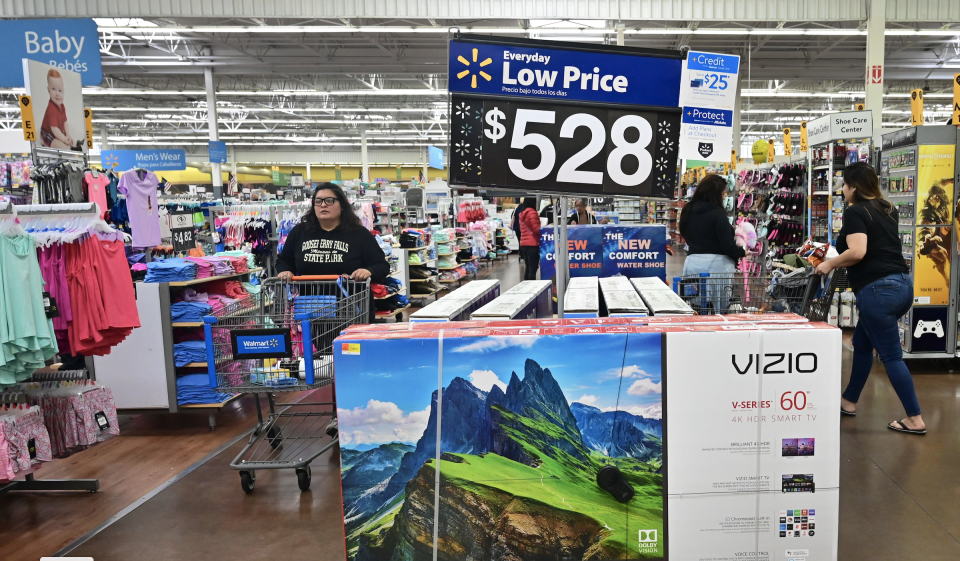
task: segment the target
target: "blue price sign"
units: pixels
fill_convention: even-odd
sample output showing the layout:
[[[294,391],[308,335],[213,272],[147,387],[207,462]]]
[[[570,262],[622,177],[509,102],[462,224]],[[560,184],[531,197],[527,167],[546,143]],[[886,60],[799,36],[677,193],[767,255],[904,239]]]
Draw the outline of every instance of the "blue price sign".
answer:
[[[99,86],[103,80],[98,31],[97,26],[93,19],[50,19],[36,20],[14,19],[0,21],[0,52],[4,53],[0,60],[0,87],[25,87],[21,59],[31,60],[79,73],[83,86]]]
[[[211,141],[208,143],[209,163],[227,163],[227,147],[225,142],[221,141]]]
[[[660,51],[541,41],[521,41],[471,37],[449,42],[449,91],[456,92],[553,100],[599,102],[609,104],[676,108],[678,103],[682,63],[679,51]]]

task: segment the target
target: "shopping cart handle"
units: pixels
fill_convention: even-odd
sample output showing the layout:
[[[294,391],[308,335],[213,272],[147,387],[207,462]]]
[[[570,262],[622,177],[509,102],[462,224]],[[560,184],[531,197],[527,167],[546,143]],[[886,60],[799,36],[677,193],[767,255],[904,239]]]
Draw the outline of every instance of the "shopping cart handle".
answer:
[[[320,280],[335,280],[339,279],[342,275],[307,275],[303,276],[293,276],[291,280],[297,281]]]
[[[213,325],[218,323],[218,319],[217,317],[208,315],[203,317],[203,321],[205,324],[209,324]]]

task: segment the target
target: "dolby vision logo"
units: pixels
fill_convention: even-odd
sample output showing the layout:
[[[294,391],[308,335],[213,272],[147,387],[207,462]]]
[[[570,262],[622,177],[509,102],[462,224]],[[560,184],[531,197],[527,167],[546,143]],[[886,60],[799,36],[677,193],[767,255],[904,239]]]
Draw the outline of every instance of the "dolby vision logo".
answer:
[[[651,530],[639,530],[639,541],[641,544],[658,543],[658,537],[657,539],[658,532],[655,528]]]

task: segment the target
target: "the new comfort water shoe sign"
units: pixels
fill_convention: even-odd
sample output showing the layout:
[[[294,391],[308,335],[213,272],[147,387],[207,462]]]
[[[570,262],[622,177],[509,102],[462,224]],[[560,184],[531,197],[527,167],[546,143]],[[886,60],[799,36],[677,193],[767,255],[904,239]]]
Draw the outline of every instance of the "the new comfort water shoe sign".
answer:
[[[24,87],[22,59],[34,60],[62,69],[80,73],[83,86],[98,86],[103,79],[97,24],[91,19],[48,19],[44,20],[0,20],[0,52],[4,53],[0,60],[0,87]]]

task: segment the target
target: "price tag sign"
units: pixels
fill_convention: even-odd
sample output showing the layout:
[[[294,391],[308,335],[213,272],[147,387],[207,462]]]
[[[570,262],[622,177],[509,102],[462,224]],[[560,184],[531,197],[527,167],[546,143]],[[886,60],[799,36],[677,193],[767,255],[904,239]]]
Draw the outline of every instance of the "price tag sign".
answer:
[[[624,195],[665,197],[672,193],[676,168],[680,123],[680,113],[652,111],[613,109],[583,105],[552,104],[490,100],[481,102],[466,97],[454,96],[453,141],[451,170],[454,184],[485,185],[531,190],[561,191],[602,195]]]
[[[195,238],[195,231],[193,223],[193,213],[187,210],[178,210],[170,213],[171,233],[173,246],[176,253],[186,252],[196,247]]]
[[[463,36],[450,43],[449,88],[452,93],[450,172],[451,183],[473,187],[495,187],[529,191],[563,192],[601,196],[629,196],[670,197],[674,189],[680,128],[679,98],[682,56],[678,51],[639,49],[595,45],[576,47],[548,41],[525,41],[521,44],[502,37]]]

